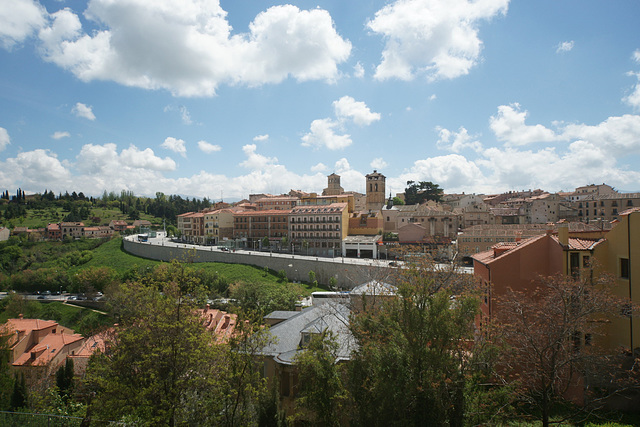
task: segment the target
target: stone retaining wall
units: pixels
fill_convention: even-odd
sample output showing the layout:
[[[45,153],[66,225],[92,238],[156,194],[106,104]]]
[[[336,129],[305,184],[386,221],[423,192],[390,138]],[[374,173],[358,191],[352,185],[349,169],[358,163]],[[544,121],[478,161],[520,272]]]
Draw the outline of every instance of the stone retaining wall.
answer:
[[[180,261],[232,263],[252,265],[262,268],[266,267],[277,272],[281,270],[285,271],[289,280],[296,281],[309,281],[309,271],[315,272],[317,281],[321,284],[328,286],[331,277],[335,277],[338,288],[349,289],[374,279],[384,281],[392,270],[385,265],[364,265],[345,263],[342,258],[328,258],[285,255],[287,254],[249,253],[244,251],[232,252],[224,252],[213,250],[209,247],[199,247],[193,248],[190,244],[184,247],[162,246],[123,239],[124,250],[136,256],[169,262],[175,259]]]

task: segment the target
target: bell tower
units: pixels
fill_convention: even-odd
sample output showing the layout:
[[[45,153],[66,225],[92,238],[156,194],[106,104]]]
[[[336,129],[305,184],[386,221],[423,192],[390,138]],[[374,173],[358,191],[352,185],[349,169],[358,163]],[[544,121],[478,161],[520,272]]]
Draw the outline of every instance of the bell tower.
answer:
[[[368,211],[379,211],[385,203],[385,183],[386,177],[374,170],[373,173],[366,175],[366,207]]]

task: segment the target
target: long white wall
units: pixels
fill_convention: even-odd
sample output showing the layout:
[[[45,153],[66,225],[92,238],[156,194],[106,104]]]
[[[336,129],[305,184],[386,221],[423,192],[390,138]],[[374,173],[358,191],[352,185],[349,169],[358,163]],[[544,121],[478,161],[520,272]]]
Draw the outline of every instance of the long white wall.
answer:
[[[302,281],[309,281],[309,271],[316,273],[316,279],[320,284],[329,285],[331,277],[335,277],[337,286],[344,289],[349,289],[371,280],[385,281],[392,270],[385,265],[373,263],[368,265],[351,263],[349,259],[337,258],[326,258],[263,253],[248,253],[244,251],[232,252],[222,252],[209,247],[195,247],[188,245],[182,247],[164,246],[134,241],[123,238],[124,251],[145,258],[169,262],[173,260],[196,262],[213,262],[232,263],[252,265],[262,269],[266,267],[277,272],[281,270],[285,271],[289,280]]]

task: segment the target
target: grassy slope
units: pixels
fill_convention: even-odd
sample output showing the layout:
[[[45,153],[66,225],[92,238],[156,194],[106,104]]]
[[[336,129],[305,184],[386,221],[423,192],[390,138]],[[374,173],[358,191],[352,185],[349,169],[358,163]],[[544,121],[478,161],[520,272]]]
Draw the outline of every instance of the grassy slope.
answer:
[[[106,266],[112,268],[121,274],[133,268],[153,268],[161,262],[158,261],[142,258],[129,254],[122,250],[121,243],[121,238],[114,238],[99,247],[93,251],[93,258],[87,263],[82,266],[71,269],[72,273],[82,268]],[[241,264],[211,263],[199,263],[194,264],[195,268],[218,272],[222,276],[230,283],[238,282],[261,283],[284,285],[280,283],[278,277],[271,272],[266,274],[263,269],[253,266]],[[327,290],[325,289],[303,284],[303,287],[309,292]]]

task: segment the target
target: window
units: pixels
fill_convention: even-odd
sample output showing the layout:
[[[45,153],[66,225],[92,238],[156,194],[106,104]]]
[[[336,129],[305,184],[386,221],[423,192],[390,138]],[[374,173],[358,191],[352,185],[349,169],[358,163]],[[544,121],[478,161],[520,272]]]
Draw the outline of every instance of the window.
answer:
[[[629,259],[627,258],[620,258],[620,278],[625,279],[629,279],[630,274],[630,270]]]

